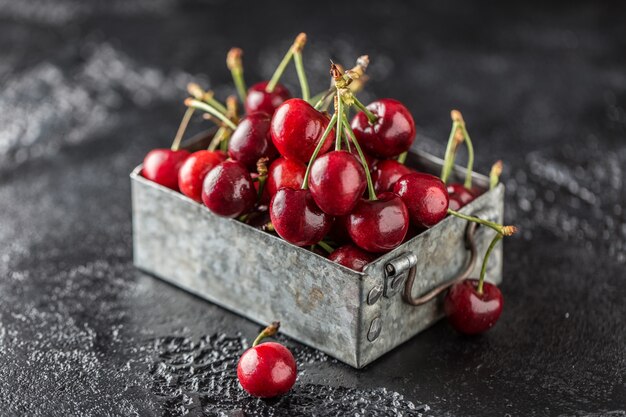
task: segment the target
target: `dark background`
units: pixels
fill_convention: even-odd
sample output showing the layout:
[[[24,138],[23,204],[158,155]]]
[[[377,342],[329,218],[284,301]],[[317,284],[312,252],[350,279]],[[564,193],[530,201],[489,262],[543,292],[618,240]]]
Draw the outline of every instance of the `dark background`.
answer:
[[[626,158],[626,7],[618,2],[563,3],[521,2],[505,6],[492,2],[435,1],[425,2],[253,2],[146,0],[91,2],[76,0],[0,0],[0,415],[233,415],[338,415],[529,416],[626,415],[626,276],[625,174]],[[129,173],[150,148],[168,146],[183,110],[184,84],[193,79],[215,90],[221,99],[233,91],[224,61],[229,46],[244,48],[247,84],[268,77],[295,35],[302,30],[310,35],[304,58],[314,93],[326,86],[329,57],[350,66],[359,54],[370,54],[372,80],[361,99],[389,96],[402,100],[410,108],[424,138],[416,146],[441,155],[450,127],[449,110],[462,109],[475,143],[478,171],[486,172],[497,158],[506,161],[503,179],[507,186],[506,220],[521,227],[521,233],[505,242],[504,284],[505,309],[498,325],[483,337],[461,338],[443,321],[359,372],[314,351],[284,339],[295,351],[301,372],[295,390],[284,399],[266,403],[243,396],[232,373],[237,356],[257,332],[258,326],[141,273],[132,266]],[[297,93],[295,73],[291,68],[285,81]]]

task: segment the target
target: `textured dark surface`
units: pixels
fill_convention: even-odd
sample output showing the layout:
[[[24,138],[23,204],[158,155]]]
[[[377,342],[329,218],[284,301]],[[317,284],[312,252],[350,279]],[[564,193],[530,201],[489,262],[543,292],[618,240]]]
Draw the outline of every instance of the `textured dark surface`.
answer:
[[[626,415],[626,193],[626,24],[626,7],[595,2],[554,6],[526,3],[509,8],[473,2],[431,2],[412,7],[379,2],[372,6],[291,2],[262,7],[259,2],[244,7],[233,2],[154,0],[91,2],[76,0],[0,0],[0,415],[235,415],[396,415],[471,416]],[[370,54],[372,81],[362,99],[384,96],[399,98],[408,105],[423,133],[436,140],[421,142],[420,147],[441,154],[449,129],[449,109],[457,107],[463,111],[478,150],[477,165],[483,173],[498,157],[506,161],[507,218],[522,228],[520,235],[505,242],[504,313],[498,325],[484,337],[460,338],[444,321],[358,372],[307,348],[294,345],[301,372],[294,393],[276,402],[257,402],[240,393],[233,375],[233,361],[257,331],[258,326],[136,271],[131,262],[131,230],[128,174],[150,148],[167,145],[177,126],[185,82],[195,77],[223,97],[232,91],[223,57],[231,45],[244,47],[247,83],[269,76],[293,36],[301,30],[310,33],[304,60],[315,92],[326,85],[328,57],[350,64],[361,52]],[[286,80],[296,93],[293,70]]]

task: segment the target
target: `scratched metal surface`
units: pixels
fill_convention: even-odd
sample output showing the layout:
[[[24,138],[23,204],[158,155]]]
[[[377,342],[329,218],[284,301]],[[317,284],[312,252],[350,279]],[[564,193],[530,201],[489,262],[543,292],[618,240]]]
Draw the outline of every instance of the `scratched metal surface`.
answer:
[[[0,415],[252,415],[371,415],[496,416],[624,416],[626,406],[625,255],[626,77],[626,6],[617,2],[570,2],[553,6],[534,1],[508,5],[471,2],[377,3],[374,8],[334,2],[277,2],[267,9],[260,3],[241,5],[226,1],[175,0],[89,2],[76,0],[0,0]],[[363,99],[390,95],[406,102],[427,138],[418,147],[441,155],[449,128],[448,110],[458,106],[465,114],[478,152],[477,171],[486,172],[494,159],[505,158],[506,218],[522,227],[520,235],[505,241],[504,276],[505,311],[498,325],[482,338],[460,338],[443,320],[360,372],[283,338],[295,351],[301,372],[293,394],[273,402],[256,401],[240,394],[232,370],[240,350],[249,344],[258,326],[135,270],[133,266],[129,173],[151,147],[167,145],[177,126],[184,83],[197,76],[222,97],[231,91],[223,62],[226,49],[235,44],[245,48],[248,82],[269,76],[292,36],[302,29],[312,38],[304,56],[314,91],[326,85],[328,55],[343,63],[366,51],[372,57],[372,81]],[[289,73],[286,83],[295,87],[295,74]]]

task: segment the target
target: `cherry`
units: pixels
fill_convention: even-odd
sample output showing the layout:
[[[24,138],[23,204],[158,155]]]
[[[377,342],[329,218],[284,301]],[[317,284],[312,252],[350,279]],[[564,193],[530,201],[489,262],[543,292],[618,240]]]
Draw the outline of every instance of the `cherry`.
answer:
[[[395,184],[401,177],[414,171],[394,159],[380,161],[377,163],[372,171],[372,179],[376,193],[379,193],[388,191],[392,191]]]
[[[365,152],[364,151],[364,156],[367,164],[371,172],[374,166],[375,167],[378,162],[378,160],[374,157]],[[360,156],[358,152],[354,146],[351,146],[349,150],[354,156],[357,160],[360,160]]]
[[[379,195],[377,200],[371,200],[361,199],[349,217],[347,226],[350,236],[355,244],[366,251],[376,253],[389,251],[401,244],[407,232],[409,224],[409,213],[403,201],[393,193],[386,192]]]
[[[143,163],[142,175],[149,180],[171,189],[178,191],[178,176],[179,170],[185,161],[189,157],[190,152],[183,150],[175,150],[161,148],[151,150],[145,157]]]
[[[272,398],[287,393],[295,383],[297,375],[297,368],[295,360],[289,349],[280,343],[272,342],[259,343],[266,337],[273,336],[278,331],[279,323],[277,322],[266,328],[255,340],[252,347],[244,352],[239,360],[237,367],[237,375],[242,388],[252,396],[263,398]]]
[[[231,158],[240,162],[246,166],[250,171],[254,170],[259,159],[265,157],[272,159],[278,154],[273,144],[269,133],[270,123],[270,116],[262,112],[255,112],[248,115],[239,122],[237,129],[233,132],[228,144],[228,153]]]
[[[394,157],[408,150],[413,142],[415,135],[415,123],[409,111],[403,104],[396,100],[387,98],[375,101],[368,105],[367,109],[377,118],[372,124],[363,110],[357,113],[353,119],[351,125],[359,142],[368,153],[377,157],[384,158]]]
[[[263,112],[271,116],[281,104],[291,98],[291,94],[286,87],[279,83],[274,88],[272,92],[267,92],[266,89],[269,81],[262,81],[251,86],[248,90],[246,99],[244,105],[246,113],[249,114],[256,112]]]
[[[333,251],[328,257],[332,261],[359,272],[363,270],[365,266],[375,260],[377,256],[366,252],[351,243],[340,247]]]
[[[415,226],[422,227],[432,227],[444,218],[447,213],[449,202],[449,197],[445,185],[439,178],[429,174],[414,172],[401,177],[396,183],[394,187],[394,193],[398,195],[404,202],[408,209],[411,221]]]
[[[317,158],[312,164],[309,182],[312,197],[320,208],[329,215],[340,216],[350,213],[362,195],[366,187],[366,178],[363,166],[349,151],[332,151]]]
[[[181,166],[178,175],[178,187],[183,194],[198,202],[202,202],[202,184],[207,174],[216,166],[227,159],[225,153],[218,151],[199,150],[190,155]]]
[[[473,335],[483,333],[492,327],[497,321],[501,314],[503,307],[503,297],[497,286],[487,282],[483,282],[483,289],[482,294],[478,292],[479,279],[467,279],[453,285],[444,299],[444,310],[452,326],[459,332],[469,335]]]
[[[275,146],[281,154],[288,159],[305,164],[308,163],[329,122],[327,116],[313,108],[308,102],[298,98],[288,100],[279,107],[272,118],[270,130],[272,139]],[[332,141],[327,140],[319,152],[324,153],[332,146]]]
[[[458,210],[468,204],[476,198],[472,191],[467,189],[463,184],[457,183],[452,183],[447,186],[447,191],[449,195],[449,208],[453,210]]]
[[[237,161],[228,160],[219,164],[208,173],[203,183],[202,200],[207,207],[213,212],[219,215],[232,218],[237,217],[250,211],[255,205],[257,198],[257,194],[250,174],[244,165]]]
[[[270,205],[270,215],[273,227],[278,234],[285,240],[297,246],[308,246],[318,243],[328,232],[332,223],[333,217],[323,212],[316,204],[308,189],[296,189],[285,187],[280,189],[272,198]]]
[[[280,188],[287,187],[296,189],[300,187],[303,181],[306,170],[306,166],[304,164],[281,157],[273,161],[269,168],[267,186],[270,196],[273,196]]]

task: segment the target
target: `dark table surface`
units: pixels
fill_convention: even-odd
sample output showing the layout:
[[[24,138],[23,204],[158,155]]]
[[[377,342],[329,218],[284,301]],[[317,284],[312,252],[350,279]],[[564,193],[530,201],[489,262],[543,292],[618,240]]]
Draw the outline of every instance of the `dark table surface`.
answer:
[[[507,8],[486,2],[355,3],[286,1],[270,4],[196,0],[22,1],[0,0],[0,415],[249,415],[394,415],[487,416],[626,415],[626,185],[626,6],[596,2],[553,5],[523,2]],[[443,321],[367,367],[358,371],[287,339],[299,361],[300,375],[292,394],[268,403],[248,398],[238,389],[233,369],[238,354],[258,330],[258,326],[135,270],[132,263],[129,173],[149,149],[168,145],[180,119],[184,85],[192,78],[214,89],[221,98],[233,92],[224,62],[225,52],[234,45],[244,48],[247,82],[267,78],[298,31],[310,34],[304,60],[315,92],[327,84],[328,57],[350,65],[362,52],[371,55],[371,81],[362,99],[389,96],[405,101],[426,137],[417,147],[441,154],[449,131],[449,109],[462,109],[475,142],[478,170],[486,172],[493,161],[504,158],[508,222],[521,226],[521,234],[505,241],[504,278],[505,311],[496,327],[483,337],[467,338],[458,335]],[[292,70],[284,81],[298,91]]]

